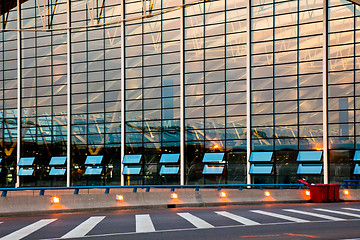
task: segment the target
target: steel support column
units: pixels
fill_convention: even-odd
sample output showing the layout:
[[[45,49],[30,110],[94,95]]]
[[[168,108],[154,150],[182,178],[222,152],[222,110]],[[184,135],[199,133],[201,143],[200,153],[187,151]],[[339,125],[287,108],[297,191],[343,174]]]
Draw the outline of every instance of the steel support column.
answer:
[[[66,183],[68,187],[71,185],[70,175],[71,173],[71,28],[71,0],[67,0],[67,33],[66,31],[67,37],[67,160],[66,164],[67,168]]]
[[[185,82],[184,71],[184,43],[185,39],[184,32],[184,13],[185,15],[184,7],[181,7],[180,22],[180,185],[184,185],[185,183],[185,85],[184,80]],[[182,3],[184,4],[184,0]]]
[[[324,0],[323,3],[323,166],[324,182],[326,185],[329,181],[328,176],[328,167],[329,169],[328,160],[328,59],[328,38],[327,40],[328,32],[327,22],[328,16],[328,10],[327,8],[328,4],[328,0]]]
[[[17,156],[16,154],[17,161],[16,174],[17,174],[15,187],[19,187],[20,185],[20,178],[18,175],[19,170],[19,166],[18,164],[20,159],[21,153],[21,115],[22,117],[21,110],[21,106],[22,96],[21,92],[22,84],[22,50],[21,46],[22,36],[21,27],[22,29],[21,18],[21,1],[17,0]]]
[[[247,143],[247,184],[251,184],[250,165],[251,165],[249,161],[250,160],[251,150],[251,0],[248,0],[247,5],[247,34],[246,55],[246,100],[247,98],[246,105],[246,123]]]
[[[120,162],[121,160],[121,183],[119,183],[123,186],[125,182],[124,181],[124,177],[123,173],[124,165],[122,162],[125,155],[125,60],[125,21],[122,21],[121,26],[121,157]],[[121,6],[122,12],[121,10],[122,19],[125,19],[125,0],[121,0]]]

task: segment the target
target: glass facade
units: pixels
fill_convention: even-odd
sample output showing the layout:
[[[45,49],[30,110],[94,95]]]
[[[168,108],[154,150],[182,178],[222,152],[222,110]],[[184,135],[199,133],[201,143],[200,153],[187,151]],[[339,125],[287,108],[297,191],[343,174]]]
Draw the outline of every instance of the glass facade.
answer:
[[[0,187],[35,186],[173,184],[280,183],[296,183],[296,179],[303,178],[315,183],[337,183],[343,180],[360,179],[356,151],[360,149],[360,33],[360,6],[348,1],[338,0],[223,0],[216,1],[196,0],[54,0],[43,1],[27,0],[19,6],[12,4],[2,6],[0,42]],[[223,153],[220,160],[213,161],[203,160],[211,153]],[[20,159],[35,158],[31,165],[20,165]],[[95,156],[102,161],[92,162],[86,160]],[[55,165],[50,159],[64,159]],[[170,155],[175,161],[165,161]]]

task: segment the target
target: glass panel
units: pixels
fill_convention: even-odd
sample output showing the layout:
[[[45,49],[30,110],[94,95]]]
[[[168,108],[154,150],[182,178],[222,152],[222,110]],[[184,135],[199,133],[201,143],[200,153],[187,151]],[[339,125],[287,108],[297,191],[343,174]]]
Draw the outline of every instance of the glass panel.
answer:
[[[160,174],[160,175],[171,174],[178,174],[180,167],[178,166],[168,166],[164,165],[161,167]]]
[[[273,152],[252,152],[250,158],[249,162],[270,162],[272,160]]]
[[[297,169],[297,174],[321,174],[322,168],[322,164],[299,164],[298,171]]]
[[[102,172],[103,168],[101,167],[87,167],[85,173],[85,175],[100,175]]]
[[[20,168],[18,174],[18,176],[29,176],[33,175],[34,171],[34,168]]]
[[[18,165],[21,166],[28,166],[32,165],[35,159],[35,157],[28,157],[24,158],[20,158]]]
[[[101,164],[103,157],[102,155],[98,156],[87,156],[85,163],[86,164]]]
[[[222,165],[205,165],[202,173],[205,174],[222,174],[224,169],[224,166]]]
[[[353,174],[357,174],[356,175],[360,174],[360,165],[358,164],[356,164],[354,170]]]
[[[65,175],[66,169],[67,168],[58,168],[52,167],[49,174],[51,176],[58,176]]]
[[[322,151],[299,151],[297,158],[297,161],[321,161],[322,155]]]
[[[64,165],[66,161],[67,157],[63,156],[61,157],[52,157],[50,161],[49,165]]]
[[[125,164],[140,163],[142,155],[125,155],[123,161],[124,165]]]
[[[354,156],[353,161],[360,161],[360,151],[359,150],[355,151],[355,152]]]
[[[181,154],[162,154],[160,161],[160,163],[178,163],[180,155]]]
[[[139,175],[141,171],[141,168],[143,168],[139,165],[135,165],[137,166],[124,166],[123,174],[126,175]]]
[[[271,164],[252,164],[250,168],[250,172],[248,173],[253,174],[271,174],[273,167],[273,165]]]
[[[203,158],[202,162],[221,162],[223,161],[224,153],[205,153],[204,157]]]

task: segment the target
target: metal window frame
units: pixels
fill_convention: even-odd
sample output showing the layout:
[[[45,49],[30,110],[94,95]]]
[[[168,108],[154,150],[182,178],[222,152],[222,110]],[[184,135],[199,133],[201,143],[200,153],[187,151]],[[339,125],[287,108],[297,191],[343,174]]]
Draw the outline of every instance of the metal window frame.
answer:
[[[18,177],[23,176],[32,176],[34,173],[35,169],[33,168],[26,168],[20,167],[17,174]],[[29,174],[30,173],[32,174]]]
[[[141,174],[142,166],[140,165],[124,165],[124,169],[122,173],[124,175],[139,175]],[[135,169],[139,171],[135,173],[133,173],[129,172],[128,168],[129,169]],[[128,173],[123,173],[126,171],[128,171]]]
[[[203,175],[222,175],[224,171],[225,167],[225,165],[221,164],[205,164],[205,165],[202,172]]]
[[[297,172],[298,175],[321,175],[321,173],[323,170],[323,165],[321,164],[306,164],[300,163],[298,167]],[[313,170],[311,169],[313,168],[315,169]],[[316,169],[314,168],[318,168],[319,169]],[[303,171],[305,172],[300,172]],[[309,171],[306,171],[307,170]]]
[[[56,165],[64,165],[66,163],[67,157],[65,156],[59,156],[57,157],[52,157],[49,163],[49,166]]]
[[[273,167],[274,168],[273,164],[251,164],[250,171],[249,173],[252,175],[271,175],[273,171]],[[259,171],[255,168],[263,168],[268,171],[266,171],[256,172]]]
[[[296,161],[299,162],[309,162],[313,161],[316,162],[320,162],[323,156],[323,151],[299,151],[298,154]],[[310,156],[308,155],[314,155],[312,154],[317,155],[317,156],[313,158]]]
[[[32,166],[34,164],[35,158],[36,157],[24,157],[20,158],[20,159],[18,163],[18,166]]]
[[[66,172],[66,168],[59,168],[51,167],[49,174],[49,176],[64,176]]]
[[[180,166],[178,165],[162,165],[160,171],[159,175],[175,175],[179,174]],[[174,171],[167,172],[167,169],[174,169]]]
[[[177,163],[179,162],[180,154],[162,154],[160,159],[159,163],[166,163],[164,164],[171,163]]]
[[[101,164],[103,160],[103,157],[105,156],[101,155],[93,155],[91,156],[87,156],[87,157],[84,164],[87,165],[97,164]]]
[[[273,158],[273,152],[251,152],[251,153],[249,161],[250,163],[257,162],[271,162]]]
[[[356,164],[354,168],[353,174],[356,175],[360,175],[360,164]]]
[[[139,164],[141,162],[142,156],[141,154],[136,154],[132,155],[126,155],[123,157],[122,164]]]
[[[353,161],[360,161],[360,150],[356,150],[354,154]]]
[[[202,161],[204,163],[219,163],[223,161],[225,154],[224,152],[220,152],[218,153],[205,153],[203,158]]]
[[[103,171],[103,167],[101,166],[91,167],[93,166],[88,166],[85,171],[84,175],[88,176],[91,175],[101,175],[102,171]]]

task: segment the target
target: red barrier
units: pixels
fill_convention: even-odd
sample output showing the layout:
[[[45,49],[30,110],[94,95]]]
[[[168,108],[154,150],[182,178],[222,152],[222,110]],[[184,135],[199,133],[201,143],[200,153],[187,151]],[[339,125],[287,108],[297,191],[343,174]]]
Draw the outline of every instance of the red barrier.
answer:
[[[340,197],[339,199],[340,191],[340,185],[336,184],[310,184],[304,180],[298,179],[298,181],[309,187],[310,191],[310,193],[311,201],[315,203],[340,201]]]

